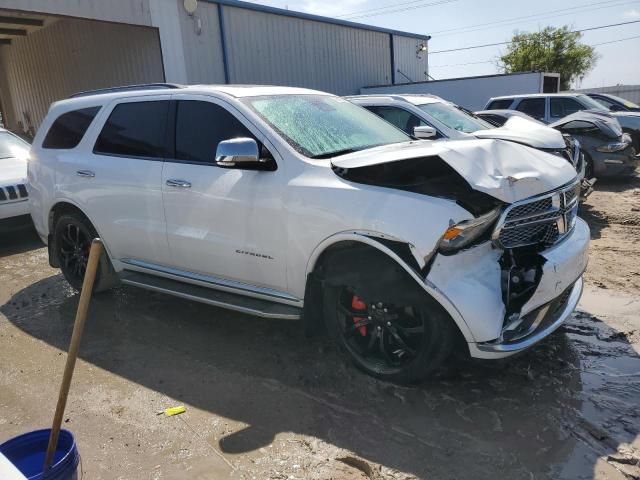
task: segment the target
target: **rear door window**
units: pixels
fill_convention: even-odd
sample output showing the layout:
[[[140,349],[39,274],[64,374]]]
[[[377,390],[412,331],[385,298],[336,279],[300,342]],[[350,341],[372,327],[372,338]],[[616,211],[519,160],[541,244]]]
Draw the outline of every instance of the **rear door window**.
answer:
[[[46,149],[70,149],[74,148],[79,144],[91,123],[100,109],[100,106],[96,106],[67,112],[61,115],[54,121],[46,135],[42,145]]]
[[[486,109],[488,110],[503,109],[510,109],[512,102],[513,104],[513,99],[497,99],[499,100],[494,100],[488,105]]]
[[[545,115],[545,97],[538,97],[536,98],[528,98],[522,99],[516,108],[516,110],[520,111],[529,115],[537,119],[544,119]]]
[[[577,101],[571,98],[567,97],[550,97],[550,116],[553,118],[562,118],[566,116],[577,112],[586,109],[583,105]]]
[[[169,100],[159,100],[157,101],[148,101],[121,103],[114,108],[98,137],[94,149],[94,153],[110,155],[145,158],[163,158],[165,150],[169,104]]]
[[[403,109],[395,107],[383,106],[366,106],[366,108],[377,115],[410,135],[414,135],[414,127],[419,126],[432,126],[429,125],[414,114]]]
[[[256,138],[234,115],[223,107],[209,102],[193,100],[182,100],[177,103],[175,154],[176,159],[192,162],[211,164],[215,164],[216,149],[220,141],[243,137]]]

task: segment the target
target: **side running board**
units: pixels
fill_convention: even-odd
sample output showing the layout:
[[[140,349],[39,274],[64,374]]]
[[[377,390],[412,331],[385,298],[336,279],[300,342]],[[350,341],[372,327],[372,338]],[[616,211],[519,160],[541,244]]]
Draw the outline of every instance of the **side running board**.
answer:
[[[275,303],[242,295],[221,291],[139,272],[125,271],[120,274],[121,283],[131,285],[183,298],[264,318],[297,320],[301,318],[302,309],[297,307]]]

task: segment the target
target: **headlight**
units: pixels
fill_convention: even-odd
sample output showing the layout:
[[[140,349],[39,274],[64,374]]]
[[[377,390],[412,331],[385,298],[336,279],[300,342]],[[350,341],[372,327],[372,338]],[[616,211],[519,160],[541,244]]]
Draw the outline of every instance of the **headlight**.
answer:
[[[466,220],[451,226],[445,231],[439,245],[440,250],[446,253],[455,251],[469,246],[481,237],[489,228],[493,226],[501,211],[501,208],[496,208],[488,213],[471,220]]]
[[[597,151],[604,153],[610,153],[617,152],[621,151],[625,149],[629,146],[629,144],[625,142],[613,142],[596,148]]]

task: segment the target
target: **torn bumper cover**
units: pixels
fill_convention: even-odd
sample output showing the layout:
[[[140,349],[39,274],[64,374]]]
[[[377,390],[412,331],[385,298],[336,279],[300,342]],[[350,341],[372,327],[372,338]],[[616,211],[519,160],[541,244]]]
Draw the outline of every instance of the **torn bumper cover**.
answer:
[[[522,321],[519,328],[521,334],[510,340],[505,331],[501,338],[491,342],[483,342],[470,345],[471,355],[477,358],[496,358],[509,356],[522,351],[536,344],[560,327],[576,308],[582,293],[583,281],[581,277],[558,297],[550,302],[521,317]]]
[[[570,315],[578,303],[582,290],[582,276],[588,261],[589,228],[584,221],[578,218],[572,231],[558,243],[539,253],[542,264],[535,289],[516,315],[509,314],[505,305],[501,283],[502,270],[499,261],[503,251],[495,248],[488,242],[450,256],[437,255],[426,279],[427,284],[439,292],[449,304],[449,312],[453,308],[464,321],[470,336],[466,335],[471,356],[477,358],[497,358],[509,356],[529,348],[556,330]]]

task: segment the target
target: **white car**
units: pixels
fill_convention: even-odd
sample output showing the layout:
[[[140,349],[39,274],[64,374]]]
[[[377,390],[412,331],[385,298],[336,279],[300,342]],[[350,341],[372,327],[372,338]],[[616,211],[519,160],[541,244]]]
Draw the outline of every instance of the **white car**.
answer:
[[[490,138],[513,141],[562,157],[573,165],[581,179],[584,177],[584,163],[580,148],[580,144],[570,137],[529,117],[515,115],[498,128],[467,110],[435,95],[427,94],[418,95],[389,94],[385,95],[365,95],[345,97],[350,101],[367,109],[396,126],[410,135],[420,138],[440,139]]]
[[[98,291],[121,282],[268,318],[302,319],[310,331],[322,323],[360,369],[394,382],[417,382],[432,373],[455,351],[490,360],[526,350],[558,328],[573,311],[581,294],[589,240],[589,227],[576,216],[578,184],[575,170],[564,160],[512,142],[488,139],[436,142],[416,141],[370,112],[339,97],[306,89],[262,86],[168,86],[145,90],[141,87],[89,93],[53,104],[35,137],[29,165],[32,216],[38,233],[49,247],[51,265],[59,266],[72,287],[81,288],[91,238],[101,236],[108,253],[102,260],[97,287]]]
[[[12,133],[0,127],[0,220],[26,215],[30,213],[28,201],[28,192],[26,187],[27,179],[27,162],[30,145]]]

